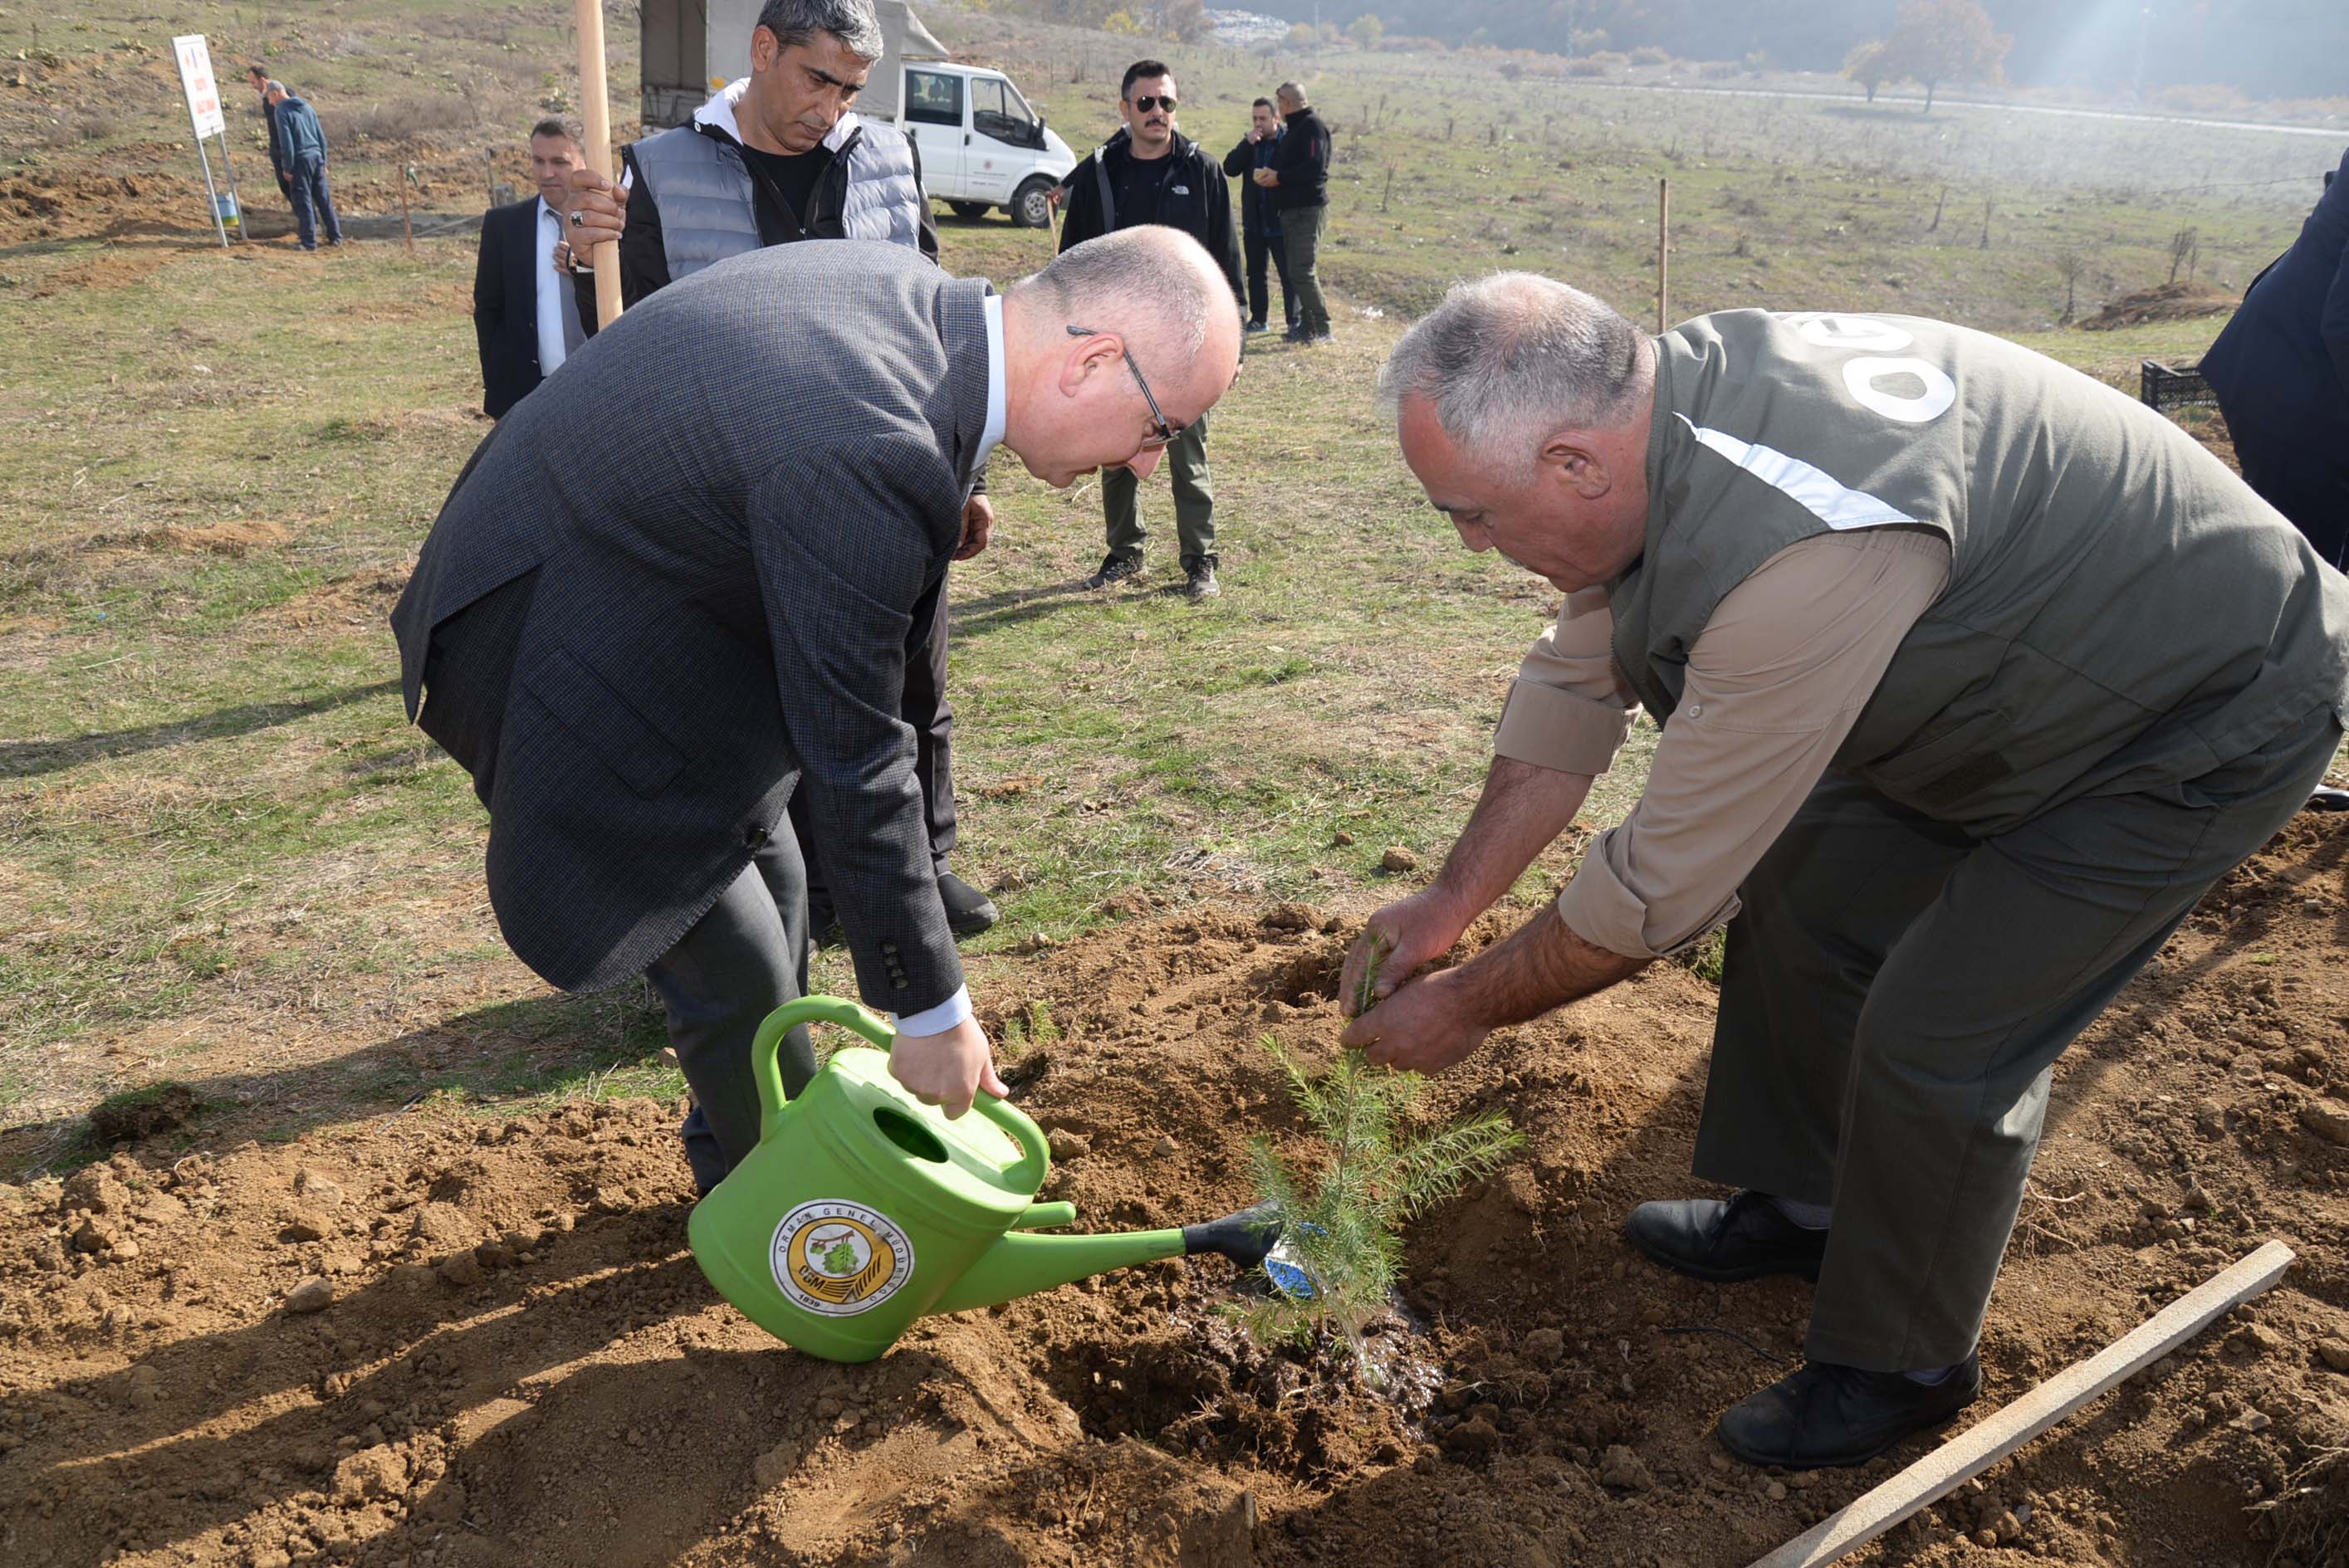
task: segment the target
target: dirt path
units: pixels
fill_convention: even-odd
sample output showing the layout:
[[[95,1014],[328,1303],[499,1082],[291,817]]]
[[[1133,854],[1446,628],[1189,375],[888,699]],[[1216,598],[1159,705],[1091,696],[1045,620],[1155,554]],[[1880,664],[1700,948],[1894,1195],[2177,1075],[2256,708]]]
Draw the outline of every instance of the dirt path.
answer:
[[[1152,1265],[1007,1306],[928,1321],[871,1367],[829,1367],[773,1344],[714,1299],[681,1247],[688,1191],[665,1105],[575,1105],[523,1123],[391,1117],[178,1161],[134,1147],[60,1183],[0,1190],[0,1557],[33,1568],[134,1564],[895,1563],[1743,1564],[1892,1470],[1770,1477],[1730,1463],[1708,1436],[1719,1408],[1770,1378],[1798,1346],[1806,1291],[1788,1282],[1722,1289],[1659,1275],[1628,1255],[1615,1230],[1630,1202],[1683,1190],[1713,1000],[1703,984],[1668,967],[1512,1037],[1437,1086],[1444,1109],[1506,1105],[1532,1139],[1517,1165],[1414,1228],[1410,1301],[1441,1384],[1424,1408],[1379,1398],[1326,1364],[1255,1351],[1220,1317],[1230,1266],[1216,1261]],[[2290,1239],[2303,1259],[2282,1287],[1874,1549],[1878,1563],[2262,1563],[2286,1534],[2349,1520],[2349,1480],[2262,1513],[2296,1470],[2347,1438],[2349,1303],[2349,1011],[2340,970],[2349,826],[2304,817],[2218,893],[2064,1064],[2047,1140],[1984,1340],[1993,1402],[2099,1346],[2268,1234]],[[1200,912],[1134,923],[1040,959],[1019,1013],[1064,1032],[1011,1064],[1020,1102],[1083,1148],[1052,1181],[1094,1227],[1185,1222],[1245,1202],[1244,1138],[1299,1130],[1257,1037],[1271,1031],[1318,1057],[1332,1049],[1340,923]],[[2349,1562],[2337,1531],[2329,1553],[2297,1537],[2273,1563]]]

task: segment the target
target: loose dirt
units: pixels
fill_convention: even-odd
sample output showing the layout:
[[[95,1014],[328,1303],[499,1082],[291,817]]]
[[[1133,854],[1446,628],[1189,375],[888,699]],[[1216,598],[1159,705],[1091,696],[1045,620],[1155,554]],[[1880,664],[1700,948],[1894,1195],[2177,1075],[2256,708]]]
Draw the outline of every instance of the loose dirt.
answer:
[[[1255,1349],[1224,1315],[1233,1272],[1218,1259],[1149,1265],[990,1310],[926,1321],[876,1364],[835,1367],[775,1345],[714,1298],[682,1248],[689,1191],[667,1104],[581,1102],[518,1122],[412,1113],[180,1158],[140,1143],[68,1178],[0,1191],[0,1553],[20,1564],[1744,1564],[1894,1470],[1769,1476],[1730,1462],[1709,1436],[1714,1416],[1797,1354],[1807,1288],[1787,1282],[1716,1288],[1661,1274],[1630,1256],[1616,1229],[1632,1202],[1683,1191],[1713,994],[1683,969],[1662,965],[1617,992],[1510,1034],[1433,1088],[1439,1111],[1506,1107],[1531,1139],[1518,1163],[1413,1228],[1407,1309],[1384,1330],[1404,1375],[1369,1389],[1338,1358]],[[2220,889],[2064,1064],[2043,1152],[1983,1339],[1989,1409],[2101,1346],[2270,1234],[2302,1257],[2284,1284],[1869,1552],[1876,1563],[2344,1563],[2349,1416],[2349,1005],[2340,976],[2349,824],[2304,816]],[[1337,971],[1354,924],[1296,907],[1146,916],[999,975],[986,1014],[1034,1040],[1006,1065],[1019,1099],[1072,1150],[1050,1184],[1095,1228],[1182,1223],[1242,1205],[1247,1135],[1295,1142],[1301,1128],[1257,1037],[1272,1032],[1318,1059],[1334,1051]]]
[[[2193,282],[2158,285],[2116,299],[2079,323],[2081,330],[2104,331],[2158,322],[2195,319],[2232,311],[2240,302],[2240,295]]]

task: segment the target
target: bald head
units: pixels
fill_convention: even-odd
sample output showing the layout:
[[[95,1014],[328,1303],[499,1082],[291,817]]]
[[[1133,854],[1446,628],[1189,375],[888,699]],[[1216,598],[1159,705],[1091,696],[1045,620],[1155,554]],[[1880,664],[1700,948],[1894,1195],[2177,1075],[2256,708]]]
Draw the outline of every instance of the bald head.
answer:
[[[1098,467],[1124,465],[1144,473],[1156,461],[1158,420],[1175,429],[1200,418],[1231,384],[1238,366],[1242,317],[1229,282],[1206,249],[1185,232],[1160,225],[1143,225],[1102,236],[1061,253],[1045,269],[1011,285],[1004,303],[1008,403],[1005,441],[1039,476],[1060,485]]]
[[[1179,366],[1196,360],[1206,348],[1216,323],[1233,315],[1236,307],[1229,283],[1204,246],[1186,232],[1164,225],[1146,224],[1111,232],[1062,252],[1042,271],[1013,285],[1012,295],[1032,297],[1037,305],[1076,324],[1118,334],[1151,362]]]
[[[1652,373],[1646,338],[1630,320],[1590,294],[1537,274],[1516,271],[1453,286],[1441,304],[1406,332],[1380,373],[1381,403],[1392,413],[1408,400],[1425,399],[1447,437],[1478,458],[1521,472],[1533,463],[1543,438],[1560,428],[1598,429],[1621,423],[1641,412]]]

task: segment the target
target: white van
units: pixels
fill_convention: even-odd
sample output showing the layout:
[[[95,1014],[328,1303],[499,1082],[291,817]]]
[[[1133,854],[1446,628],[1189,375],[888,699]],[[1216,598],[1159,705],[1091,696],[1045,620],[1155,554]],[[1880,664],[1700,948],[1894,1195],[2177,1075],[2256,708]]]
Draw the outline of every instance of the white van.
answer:
[[[1041,228],[1050,222],[1046,193],[1072,170],[1076,160],[1067,144],[1048,128],[1002,71],[945,62],[946,50],[901,0],[875,0],[886,46],[855,107],[858,115],[895,125],[918,145],[926,191],[968,220],[999,205],[1021,226]],[[761,0],[642,0],[642,120],[647,132],[688,121],[713,90],[749,73],[749,42]]]
[[[1043,228],[1050,221],[1047,192],[1069,174],[1076,161],[1069,147],[1026,102],[1008,76],[997,70],[941,62],[905,64],[898,126],[918,148],[925,186],[930,196],[946,200],[957,215],[974,220],[993,206],[1002,206],[1020,227]]]

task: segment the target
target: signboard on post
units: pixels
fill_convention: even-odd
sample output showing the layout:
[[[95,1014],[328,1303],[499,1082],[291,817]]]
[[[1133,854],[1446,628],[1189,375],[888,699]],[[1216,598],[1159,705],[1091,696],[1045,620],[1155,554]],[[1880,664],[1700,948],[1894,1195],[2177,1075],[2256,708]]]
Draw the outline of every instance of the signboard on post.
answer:
[[[172,42],[195,135],[200,139],[209,135],[225,135],[224,118],[204,35],[176,36]]]
[[[227,156],[226,125],[205,36],[202,35],[174,36],[172,42],[213,219],[223,248],[229,244],[227,223],[237,222],[242,234],[243,226]],[[214,135],[222,139],[222,171],[230,185],[225,198],[215,185],[204,139]]]

